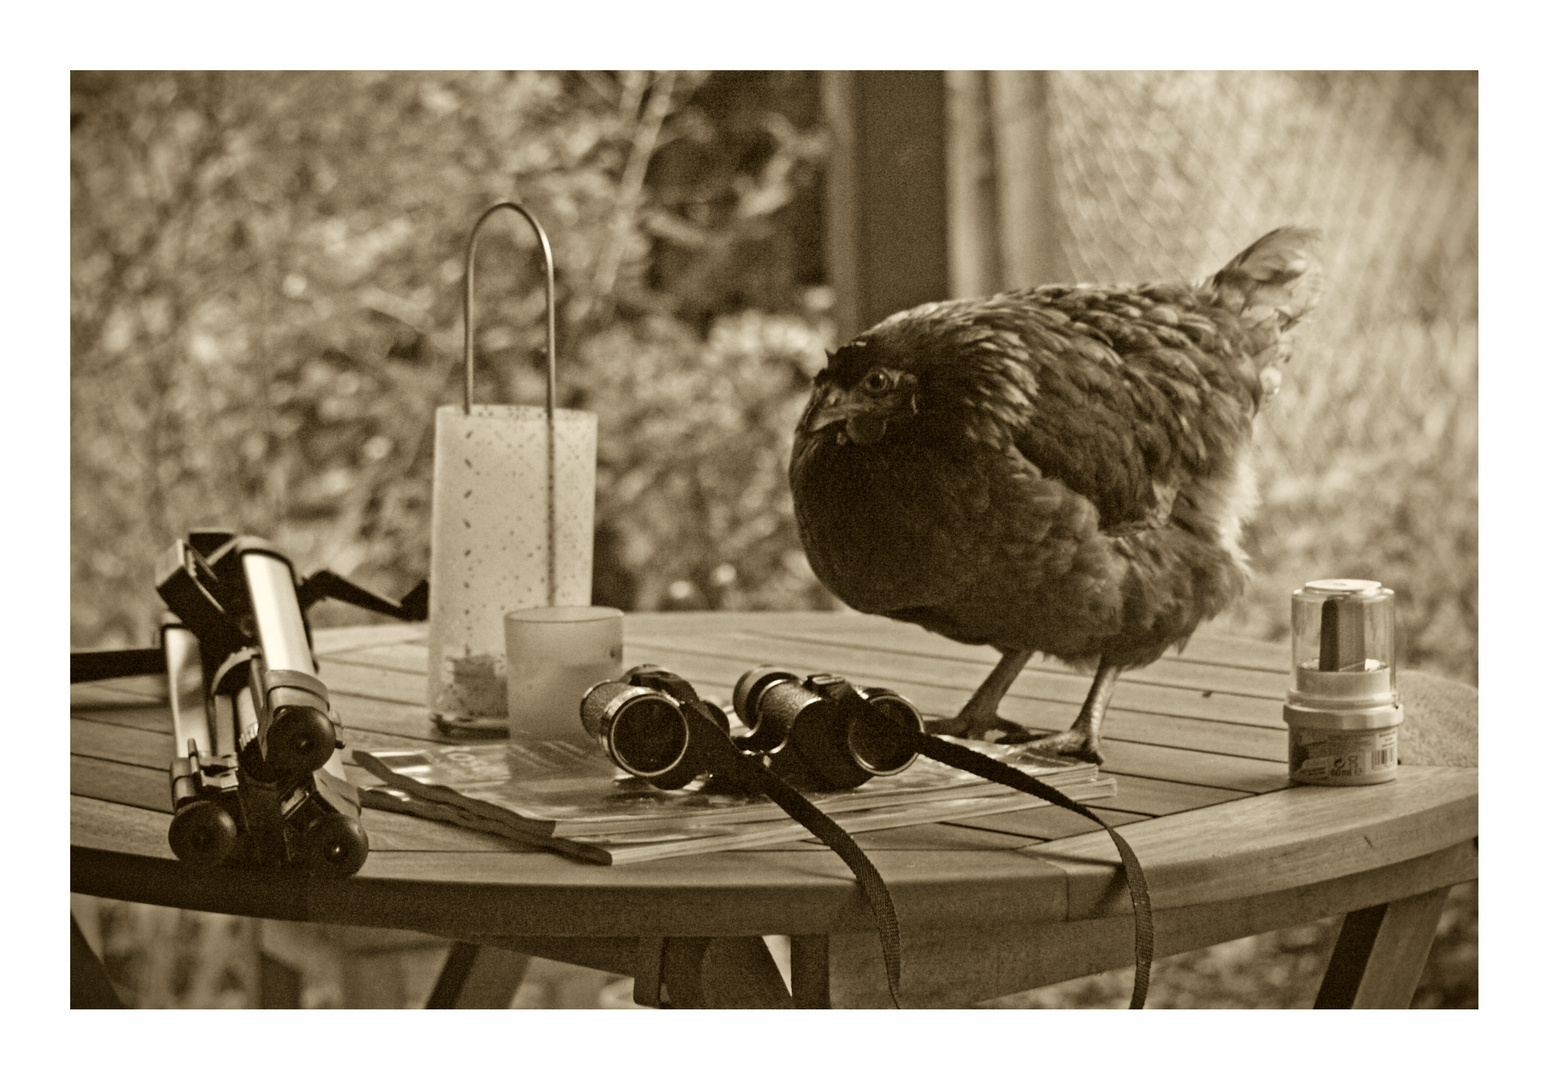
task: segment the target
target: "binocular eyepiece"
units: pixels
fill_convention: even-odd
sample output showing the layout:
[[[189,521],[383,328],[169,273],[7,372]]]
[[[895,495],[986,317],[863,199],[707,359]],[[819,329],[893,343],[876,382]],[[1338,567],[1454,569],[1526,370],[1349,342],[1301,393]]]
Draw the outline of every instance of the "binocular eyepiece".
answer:
[[[895,774],[907,768],[917,757],[898,731],[899,725],[923,733],[923,719],[910,701],[885,688],[857,688],[837,676],[821,674],[805,678],[776,668],[760,667],[743,674],[734,690],[734,708],[749,733],[733,740],[739,750],[768,757],[773,771],[814,789],[837,790],[855,788],[874,776]],[[587,692],[580,706],[582,724],[621,769],[664,790],[682,787],[704,772],[711,723],[725,737],[731,726],[721,709],[700,699],[687,680],[658,667],[646,665],[626,671],[623,680],[600,683]]]

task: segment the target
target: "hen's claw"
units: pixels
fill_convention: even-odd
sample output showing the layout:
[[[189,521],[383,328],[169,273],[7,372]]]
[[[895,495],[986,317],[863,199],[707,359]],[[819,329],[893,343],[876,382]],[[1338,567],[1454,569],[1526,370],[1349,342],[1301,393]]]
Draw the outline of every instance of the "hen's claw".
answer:
[[[926,728],[929,733],[937,735],[947,735],[974,740],[985,740],[990,732],[997,731],[1004,733],[999,742],[1020,742],[1035,736],[1019,724],[992,715],[983,718],[972,716],[965,712],[950,718],[933,718],[926,721]]]
[[[1008,736],[998,740],[1003,743],[1018,742],[1027,744],[1030,749],[1102,765],[1104,759],[1099,749],[1099,742],[1093,732],[1076,728],[1040,737],[1033,736],[1029,733],[1026,739]]]

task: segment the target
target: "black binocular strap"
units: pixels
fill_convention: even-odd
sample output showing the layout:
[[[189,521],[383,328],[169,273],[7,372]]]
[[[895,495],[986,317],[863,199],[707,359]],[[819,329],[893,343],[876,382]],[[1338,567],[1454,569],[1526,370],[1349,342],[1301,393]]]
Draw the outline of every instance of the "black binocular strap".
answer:
[[[851,684],[841,681],[833,687],[837,702],[845,709],[867,713],[884,728],[901,734],[904,746],[915,752],[980,777],[1042,798],[1054,805],[1073,811],[1095,822],[1108,833],[1119,853],[1135,916],[1135,976],[1130,1009],[1142,1009],[1148,992],[1150,970],[1154,949],[1154,930],[1148,886],[1137,857],[1126,840],[1094,812],[1048,784],[1024,772],[963,746],[929,735],[864,698]]]
[[[793,787],[767,769],[762,762],[738,749],[713,719],[703,701],[685,701],[683,711],[691,727],[691,735],[703,746],[707,769],[753,792],[765,795],[838,855],[857,879],[871,907],[879,935],[890,996],[895,1007],[902,1008],[898,998],[901,975],[901,948],[899,922],[887,887],[879,872],[849,834]]]
[[[855,876],[871,906],[879,934],[890,995],[895,1006],[900,1008],[901,946],[898,919],[887,886],[873,864],[848,833],[789,784],[766,769],[759,760],[741,751],[715,722],[708,706],[696,699],[683,707],[694,738],[705,751],[705,768],[751,791],[763,794],[841,857]],[[1002,785],[1034,795],[1092,820],[1107,832],[1118,851],[1135,915],[1135,973],[1130,1009],[1144,1008],[1154,949],[1154,931],[1148,886],[1138,859],[1128,842],[1096,813],[1039,779],[973,750],[924,733],[898,720],[866,701],[846,683],[839,692],[850,707],[866,711],[902,735],[902,742],[912,751]]]
[[[1142,1009],[1148,992],[1150,970],[1154,947],[1154,932],[1148,886],[1137,857],[1128,842],[1094,812],[1046,783],[1022,771],[967,748],[898,724],[905,734],[910,748],[925,756],[1000,784],[1038,796],[1053,804],[1087,817],[1105,829],[1118,850],[1135,914],[1135,974],[1130,1009]]]

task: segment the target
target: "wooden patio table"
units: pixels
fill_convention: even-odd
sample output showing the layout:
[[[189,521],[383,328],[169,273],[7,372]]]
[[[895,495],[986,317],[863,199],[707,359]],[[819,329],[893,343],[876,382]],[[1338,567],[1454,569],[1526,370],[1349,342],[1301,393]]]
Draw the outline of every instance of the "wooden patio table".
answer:
[[[431,1005],[505,1005],[532,955],[636,977],[636,1001],[677,1006],[878,1007],[890,1005],[873,916],[848,868],[817,841],[604,868],[452,826],[367,809],[371,854],[359,874],[342,880],[238,870],[194,873],[169,850],[167,766],[174,750],[161,679],[141,678],[72,687],[71,891],[103,897],[270,919],[425,931],[454,941]],[[1396,782],[1366,787],[1294,787],[1288,783],[1282,708],[1288,649],[1245,639],[1199,634],[1183,653],[1122,677],[1107,718],[1104,772],[1117,778],[1118,796],[1092,804],[1132,843],[1150,881],[1158,957],[1337,914],[1345,918],[1317,1005],[1406,1008],[1417,985],[1449,887],[1477,877],[1477,769],[1402,765]],[[888,884],[899,914],[903,948],[901,999],[905,1007],[957,1006],[1133,963],[1133,916],[1111,838],[1075,813],[1048,807],[951,824],[907,827],[858,837]],[[626,664],[658,663],[690,679],[705,696],[727,700],[740,673],[775,663],[803,675],[822,670],[904,693],[929,715],[954,713],[997,657],[888,620],[846,613],[674,613],[626,615]],[[425,625],[388,624],[318,631],[314,647],[351,747],[381,749],[445,743],[425,712]],[[1041,730],[1067,727],[1087,691],[1087,678],[1055,665],[1034,663],[1005,698],[1002,715]],[[791,941],[788,989],[763,939],[778,934]]]

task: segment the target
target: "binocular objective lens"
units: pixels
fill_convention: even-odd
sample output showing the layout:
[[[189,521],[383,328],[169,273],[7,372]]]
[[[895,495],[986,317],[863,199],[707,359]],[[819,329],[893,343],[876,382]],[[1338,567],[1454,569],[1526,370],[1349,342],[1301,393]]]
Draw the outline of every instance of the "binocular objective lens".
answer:
[[[875,775],[890,775],[907,768],[917,756],[903,743],[899,726],[919,729],[921,721],[918,713],[904,701],[895,697],[880,696],[868,699],[875,708],[886,715],[886,721],[863,712],[854,718],[849,726],[848,741],[850,752],[861,766]]]
[[[613,756],[620,765],[635,775],[649,777],[661,774],[680,762],[687,751],[689,736],[688,728],[680,712],[668,700],[655,696],[642,696],[624,704],[614,719],[609,741]]]

